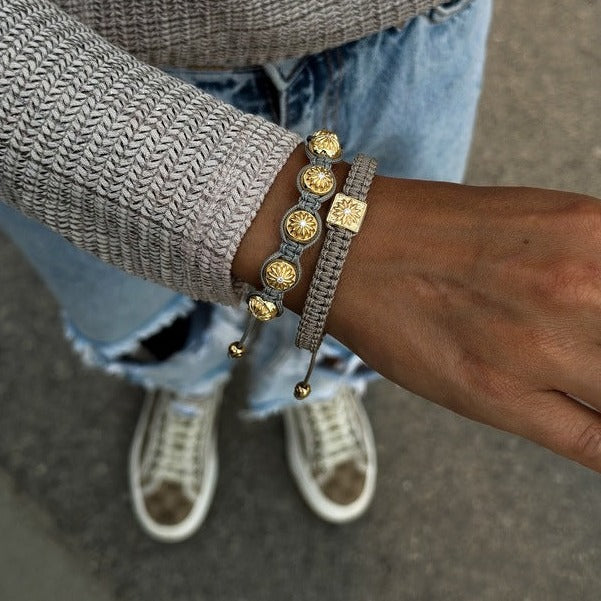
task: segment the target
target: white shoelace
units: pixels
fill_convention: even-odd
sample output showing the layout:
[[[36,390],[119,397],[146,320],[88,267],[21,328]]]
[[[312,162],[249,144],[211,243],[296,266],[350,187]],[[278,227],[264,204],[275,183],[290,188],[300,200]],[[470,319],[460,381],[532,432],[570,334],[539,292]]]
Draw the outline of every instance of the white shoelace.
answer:
[[[354,418],[354,413],[349,405],[354,399],[352,390],[344,389],[331,401],[314,403],[310,403],[304,406],[308,418],[307,422],[310,426],[314,449],[313,464],[314,471],[322,478],[327,477],[336,466],[346,461],[354,459],[361,463],[365,461],[363,449],[357,432],[359,427]]]
[[[143,488],[152,488],[161,482],[166,481],[180,483],[186,495],[193,499],[198,493],[201,483],[203,465],[201,461],[202,449],[206,449],[209,441],[216,404],[214,399],[192,400],[186,399],[185,401],[166,398],[158,401],[161,405],[157,410],[150,433],[149,450],[146,474],[149,484]]]

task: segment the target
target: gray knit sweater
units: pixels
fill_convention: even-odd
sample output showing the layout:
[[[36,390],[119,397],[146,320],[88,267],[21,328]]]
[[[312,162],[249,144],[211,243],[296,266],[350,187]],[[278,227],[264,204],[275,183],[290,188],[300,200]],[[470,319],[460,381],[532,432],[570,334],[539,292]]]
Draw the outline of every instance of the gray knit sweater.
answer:
[[[313,53],[371,34],[390,26],[399,25],[409,18],[445,1],[423,0],[253,0],[244,2],[239,0],[54,0],[67,12],[90,26],[102,36],[144,61],[155,65],[206,66],[238,66],[263,63],[267,61]]]
[[[234,304],[244,292],[244,284],[231,280],[231,263],[237,248],[279,170],[300,140],[298,136],[258,117],[245,114],[141,61],[167,65],[242,65],[319,51],[398,23],[438,2],[419,0],[335,0],[255,0],[245,3],[234,0],[37,0],[0,0],[0,198],[51,227],[76,245],[129,272],[160,283],[195,298]]]

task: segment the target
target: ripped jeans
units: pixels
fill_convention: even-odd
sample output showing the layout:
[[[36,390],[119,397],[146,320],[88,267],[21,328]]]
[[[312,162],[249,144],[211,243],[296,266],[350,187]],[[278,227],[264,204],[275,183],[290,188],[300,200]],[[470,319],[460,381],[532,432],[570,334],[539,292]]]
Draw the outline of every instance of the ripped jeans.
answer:
[[[455,0],[401,25],[314,55],[225,71],[208,71],[163,67],[164,71],[210,93],[244,111],[258,114],[304,136],[321,127],[336,131],[345,149],[345,160],[350,161],[359,150],[376,157],[380,175],[459,182],[463,178],[481,85],[492,0]],[[129,275],[76,248],[45,227],[26,218],[0,202],[0,226],[22,250],[61,305],[67,335],[86,362],[150,388],[167,388],[183,394],[202,394],[229,378],[233,363],[226,356],[227,343],[238,338],[245,318],[243,310],[199,303],[163,287]],[[266,325],[253,348],[251,360],[261,366],[248,393],[250,415],[267,415],[295,402],[292,392],[295,383],[303,377],[310,355],[292,345],[298,318],[288,311],[282,318]],[[332,338],[326,337],[319,356],[338,359],[317,366],[312,377],[312,402],[326,399],[344,382],[361,391],[376,374],[364,366],[356,356]],[[182,315],[190,315],[190,332],[184,348],[163,361],[140,363],[122,358],[144,340]]]

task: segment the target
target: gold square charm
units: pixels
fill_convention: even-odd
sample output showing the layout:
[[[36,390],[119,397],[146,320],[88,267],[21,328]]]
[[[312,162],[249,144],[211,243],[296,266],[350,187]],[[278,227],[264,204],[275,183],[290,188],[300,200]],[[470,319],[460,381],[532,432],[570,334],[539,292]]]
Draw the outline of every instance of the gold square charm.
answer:
[[[327,223],[338,226],[356,233],[358,232],[362,224],[367,208],[367,203],[358,199],[348,196],[342,193],[337,193],[334,198],[326,219]]]

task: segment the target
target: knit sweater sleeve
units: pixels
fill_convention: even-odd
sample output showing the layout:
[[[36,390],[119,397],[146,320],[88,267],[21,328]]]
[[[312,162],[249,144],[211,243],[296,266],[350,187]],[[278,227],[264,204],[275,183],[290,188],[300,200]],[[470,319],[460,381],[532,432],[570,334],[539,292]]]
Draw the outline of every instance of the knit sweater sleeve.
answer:
[[[246,114],[151,66],[143,63],[111,44],[47,0],[0,0],[0,198],[56,231],[77,246],[133,274],[158,282],[193,298],[230,304],[238,302],[246,286],[231,277],[231,264],[238,245],[280,169],[301,140],[298,136],[257,116]]]

